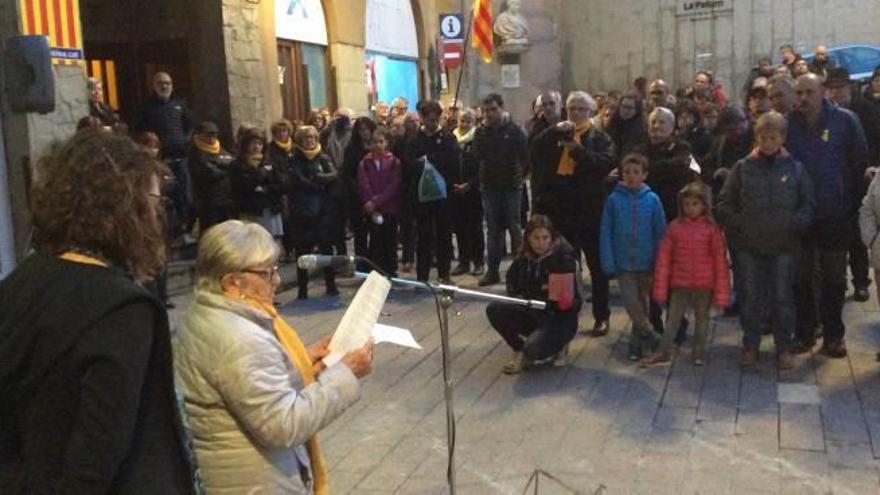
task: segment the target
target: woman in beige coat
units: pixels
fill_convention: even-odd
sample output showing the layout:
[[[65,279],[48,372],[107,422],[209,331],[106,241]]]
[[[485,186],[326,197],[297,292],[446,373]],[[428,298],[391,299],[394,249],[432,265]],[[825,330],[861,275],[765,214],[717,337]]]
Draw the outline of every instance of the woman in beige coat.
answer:
[[[272,236],[259,225],[232,220],[210,228],[200,241],[197,265],[198,281],[194,299],[175,339],[175,368],[193,436],[196,455],[204,484],[209,494],[263,493],[272,494],[327,493],[327,475],[316,434],[353,404],[359,397],[359,379],[370,372],[372,360],[372,343],[348,354],[337,364],[324,368],[321,360],[327,353],[327,337],[307,349],[294,331],[279,317],[272,304],[280,279],[275,265],[280,251]]]
[[[870,263],[874,270],[874,279],[878,288],[878,293],[880,293],[880,174],[876,174],[871,182],[866,195],[863,199],[859,214],[859,224],[861,239],[870,252]],[[880,352],[878,352],[877,359],[880,360]]]

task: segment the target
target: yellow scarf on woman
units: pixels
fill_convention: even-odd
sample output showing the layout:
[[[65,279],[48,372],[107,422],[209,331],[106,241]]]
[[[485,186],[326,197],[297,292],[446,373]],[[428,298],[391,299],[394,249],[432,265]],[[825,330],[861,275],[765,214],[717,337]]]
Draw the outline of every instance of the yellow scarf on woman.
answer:
[[[276,139],[273,139],[274,143],[281,149],[286,152],[289,152],[292,148],[293,143],[291,138],[288,138],[287,140],[283,142]]]
[[[575,163],[568,148],[564,148],[563,152],[560,159],[557,170],[557,175],[568,176],[574,175]],[[581,137],[591,129],[591,121],[587,119],[587,121],[577,126],[576,126],[574,134],[574,141],[580,143]]]
[[[221,152],[221,147],[219,139],[214,138],[213,142],[206,139],[198,134],[193,135],[193,141],[196,147],[202,152],[217,155]]]
[[[296,332],[278,313],[272,304],[269,304],[252,299],[244,299],[248,304],[269,314],[273,320],[273,328],[277,339],[300,373],[304,386],[308,386],[316,380],[312,362],[309,356],[308,351]],[[311,463],[314,484],[314,491],[316,495],[328,495],[328,473],[326,463],[321,452],[317,435],[313,435],[306,443]]]
[[[314,149],[308,150],[300,146],[295,147],[300,150],[306,157],[308,160],[312,160],[322,152],[322,148],[319,142]]]
[[[107,267],[107,264],[93,257],[77,253],[72,251],[68,251],[60,255],[59,258],[68,261],[81,264],[92,265],[96,266]]]

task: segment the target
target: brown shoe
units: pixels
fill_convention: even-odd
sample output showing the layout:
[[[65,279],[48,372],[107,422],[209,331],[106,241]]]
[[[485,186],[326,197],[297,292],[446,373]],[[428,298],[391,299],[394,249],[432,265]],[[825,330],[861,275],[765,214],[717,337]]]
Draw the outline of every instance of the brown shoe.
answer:
[[[777,359],[777,368],[780,370],[790,370],[794,368],[794,359],[792,354],[786,351],[778,352]]]
[[[751,366],[755,365],[758,361],[758,353],[757,349],[749,348],[743,348],[740,352],[739,356],[738,361],[741,366]]]
[[[837,341],[825,341],[822,346],[820,350],[821,353],[829,357],[834,359],[838,359],[843,358],[847,356],[847,349],[842,339]]]
[[[640,362],[640,367],[645,368],[658,365],[663,365],[671,363],[672,359],[671,353],[667,351],[658,351],[644,358]]]

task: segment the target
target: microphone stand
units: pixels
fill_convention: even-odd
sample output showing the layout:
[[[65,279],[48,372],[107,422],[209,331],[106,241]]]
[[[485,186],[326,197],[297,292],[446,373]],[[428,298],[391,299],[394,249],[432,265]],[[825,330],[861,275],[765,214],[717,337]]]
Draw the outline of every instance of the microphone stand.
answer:
[[[450,363],[449,334],[449,308],[453,305],[456,295],[471,297],[484,300],[518,305],[538,309],[546,309],[545,301],[521,299],[463,288],[453,285],[441,284],[391,277],[369,259],[358,256],[357,259],[365,262],[389,280],[392,284],[422,288],[430,290],[435,297],[439,308],[442,357],[442,366],[447,422],[447,446],[448,456],[447,479],[450,495],[456,495],[456,483],[454,457],[455,435],[455,421],[453,403],[453,384]],[[369,275],[363,272],[355,271],[354,275],[359,278],[365,278]]]

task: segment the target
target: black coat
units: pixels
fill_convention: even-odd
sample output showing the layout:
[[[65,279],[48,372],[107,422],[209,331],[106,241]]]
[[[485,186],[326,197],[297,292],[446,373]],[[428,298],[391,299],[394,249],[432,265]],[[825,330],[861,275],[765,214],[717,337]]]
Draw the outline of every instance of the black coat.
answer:
[[[192,182],[193,196],[199,212],[203,212],[215,210],[222,210],[233,211],[235,206],[232,191],[230,176],[230,168],[231,156],[222,152],[218,156],[200,151],[196,146],[192,144],[188,156],[188,165]]]
[[[167,315],[161,303],[119,270],[62,261],[53,256],[37,253],[28,257],[0,286],[0,477],[0,492],[12,494],[72,493],[81,494],[183,494],[192,492],[189,457],[185,454],[182,429],[174,389],[172,356]]]
[[[232,163],[230,177],[233,196],[236,205],[236,209],[239,213],[254,216],[261,216],[265,209],[269,209],[274,213],[281,213],[283,206],[284,181],[282,177],[284,170],[277,170],[273,164],[264,160],[258,167],[254,167],[244,162],[239,158]]]
[[[340,177],[329,156],[322,152],[310,160],[301,151],[296,150],[291,164],[289,189],[291,214],[295,227],[295,236],[302,244],[331,244],[336,242],[344,232],[344,222],[337,190],[340,186]]]
[[[509,119],[497,128],[486,125],[478,127],[475,134],[473,151],[479,163],[481,188],[492,190],[511,190],[520,189],[523,185],[524,179],[529,169],[529,151],[528,140],[524,130]]]
[[[511,263],[506,276],[507,295],[513,297],[546,301],[548,296],[548,281],[551,273],[574,273],[574,305],[568,310],[577,313],[580,309],[582,302],[577,283],[577,264],[573,248],[562,239],[558,239],[551,248],[550,252],[543,257],[535,258],[528,256],[520,255]]]
[[[658,195],[665,211],[667,222],[675,219],[678,211],[677,193],[689,183],[700,179],[700,175],[690,168],[691,152],[690,146],[686,141],[673,140],[659,145],[647,143],[638,147],[633,151],[647,157],[649,162],[649,172],[646,182],[654,193]]]
[[[598,234],[598,230],[605,198],[605,178],[612,169],[614,160],[614,146],[610,136],[593,126],[581,139],[581,147],[575,149],[570,153],[575,163],[574,175],[562,176],[557,174],[558,165],[564,149],[559,143],[563,137],[555,126],[548,128],[535,138],[533,145],[533,155],[535,162],[533,170],[533,194],[535,198],[535,210],[549,216],[558,230],[560,230],[569,242],[580,243],[584,234]]]
[[[426,156],[435,168],[444,178],[447,188],[447,200],[452,187],[450,178],[459,165],[461,159],[460,150],[455,136],[442,130],[437,133],[429,135],[421,128],[414,138],[407,143],[406,155],[410,160],[409,168],[410,186],[414,192],[414,202],[418,204],[418,183],[424,169],[424,163],[417,159]]]
[[[153,95],[143,106],[139,120],[136,125],[137,132],[150,131],[156,133],[161,142],[163,156],[174,159],[186,157],[192,126],[186,103],[175,98],[165,101]]]

